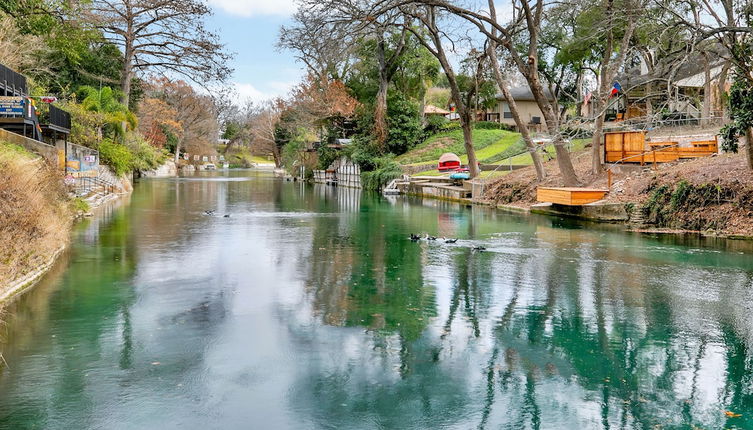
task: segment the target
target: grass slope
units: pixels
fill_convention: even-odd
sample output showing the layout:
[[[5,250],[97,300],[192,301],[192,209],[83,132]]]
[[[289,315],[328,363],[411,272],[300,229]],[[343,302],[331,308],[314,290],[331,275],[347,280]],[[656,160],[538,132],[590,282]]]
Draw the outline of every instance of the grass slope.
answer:
[[[440,133],[430,137],[413,149],[397,158],[398,163],[409,165],[414,164],[434,164],[443,153],[450,152],[458,154],[463,162],[468,162],[464,147],[462,130],[454,130],[448,132]],[[497,154],[519,140],[520,134],[502,130],[477,129],[473,131],[473,140],[477,158],[482,161]]]

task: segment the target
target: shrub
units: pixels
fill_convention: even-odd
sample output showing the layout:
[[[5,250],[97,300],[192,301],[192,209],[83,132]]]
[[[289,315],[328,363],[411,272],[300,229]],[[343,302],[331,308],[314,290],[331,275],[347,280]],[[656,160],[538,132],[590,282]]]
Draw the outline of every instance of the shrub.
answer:
[[[46,163],[33,162],[34,156],[25,151],[0,143],[0,168],[4,174],[0,176],[0,242],[0,284],[20,277],[44,264],[67,241],[70,222],[70,208],[63,185],[58,172]]]
[[[424,132],[427,137],[431,135],[435,134],[441,131],[445,125],[450,121],[443,116],[439,115],[430,115],[426,117],[426,124],[424,128]]]
[[[440,131],[443,132],[451,131],[455,130],[459,130],[463,127],[461,127],[461,123],[458,121],[450,121],[445,124],[442,127]]]
[[[395,161],[393,157],[388,156],[373,159],[373,163],[376,169],[369,171],[361,172],[361,184],[363,189],[377,191],[383,188],[391,181],[401,176],[402,174],[402,170],[399,164]]]
[[[139,135],[132,135],[132,136],[125,145],[132,155],[131,170],[138,171],[144,171],[153,170],[159,167],[166,159],[168,155],[165,151],[150,144]]]
[[[88,202],[82,198],[78,197],[72,199],[70,203],[71,209],[76,213],[85,213],[89,212],[91,208]]]
[[[125,146],[114,142],[110,139],[104,139],[99,144],[97,149],[99,150],[101,162],[111,167],[115,173],[119,176],[131,171],[133,164],[134,157],[130,150]]]
[[[403,154],[409,150],[422,140],[424,135],[419,112],[418,106],[400,93],[394,93],[389,96],[388,104],[387,119],[388,126],[387,151],[396,154]]]
[[[339,151],[337,149],[331,148],[326,145],[322,144],[317,148],[318,162],[317,168],[323,170],[328,168],[340,155]]]
[[[513,127],[507,124],[500,123],[489,121],[479,121],[472,124],[474,129],[498,130],[513,131]]]

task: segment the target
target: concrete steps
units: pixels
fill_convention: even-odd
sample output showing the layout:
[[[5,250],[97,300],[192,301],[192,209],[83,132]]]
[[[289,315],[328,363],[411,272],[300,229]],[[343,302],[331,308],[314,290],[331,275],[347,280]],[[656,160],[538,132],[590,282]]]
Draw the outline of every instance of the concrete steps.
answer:
[[[643,206],[636,205],[630,214],[630,217],[628,223],[631,227],[637,228],[644,227],[647,223],[643,210]]]

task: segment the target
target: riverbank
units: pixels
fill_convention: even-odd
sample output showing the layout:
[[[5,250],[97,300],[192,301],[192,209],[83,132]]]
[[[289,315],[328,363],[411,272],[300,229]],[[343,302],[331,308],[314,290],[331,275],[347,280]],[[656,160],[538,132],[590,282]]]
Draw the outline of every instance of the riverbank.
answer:
[[[104,173],[115,185],[116,193],[100,193],[93,191],[87,196],[73,198],[69,195],[57,171],[40,157],[18,146],[0,142],[0,168],[3,172],[0,182],[0,304],[28,289],[47,272],[67,247],[72,226],[77,219],[92,216],[92,210],[107,203],[133,190],[127,177],[116,177],[108,168],[103,167]]]
[[[747,168],[744,153],[724,154],[687,161],[661,164],[657,166],[620,166],[614,169],[612,188],[601,206],[613,208],[624,208],[624,222],[634,222],[638,230],[657,232],[694,232],[708,235],[734,237],[753,237],[753,176]],[[537,211],[536,190],[537,186],[561,186],[561,179],[555,161],[544,163],[549,177],[542,183],[538,184],[532,167],[512,172],[501,178],[487,182],[481,201],[487,204],[526,211]],[[596,188],[609,188],[607,175],[595,176],[590,172],[590,151],[574,153],[573,163],[584,186]],[[620,222],[611,216],[604,221]]]
[[[70,229],[76,209],[72,205],[60,178],[52,168],[40,158],[18,146],[0,143],[0,168],[3,172],[0,181],[0,297],[6,298],[9,291],[15,291],[37,278],[35,273],[51,264],[67,243]]]

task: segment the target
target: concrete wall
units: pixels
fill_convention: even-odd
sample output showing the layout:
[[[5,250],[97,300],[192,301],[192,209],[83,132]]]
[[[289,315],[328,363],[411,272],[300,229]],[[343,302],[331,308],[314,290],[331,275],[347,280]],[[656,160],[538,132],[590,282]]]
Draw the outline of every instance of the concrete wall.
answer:
[[[3,129],[0,129],[0,140],[13,144],[21,146],[32,152],[39,154],[52,164],[58,166],[58,151],[55,146],[49,145],[39,141],[25,137],[21,135],[13,133]]]
[[[132,179],[128,175],[124,175],[119,178],[108,166],[99,164],[98,169],[98,177],[103,180],[108,182],[118,188],[115,192],[122,193],[130,193],[133,189]]]

